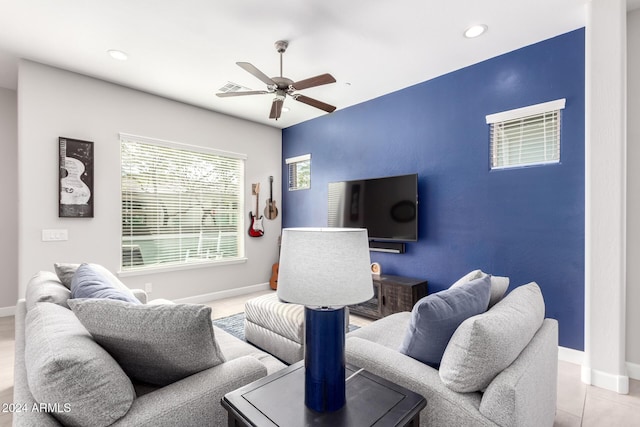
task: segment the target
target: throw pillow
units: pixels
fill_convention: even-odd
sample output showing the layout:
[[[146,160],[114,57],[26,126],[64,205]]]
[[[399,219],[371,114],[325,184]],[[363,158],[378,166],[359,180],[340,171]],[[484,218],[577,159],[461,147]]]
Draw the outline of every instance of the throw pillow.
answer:
[[[509,277],[491,276],[491,287],[489,303],[487,308],[490,308],[502,299],[509,285]],[[450,288],[458,287],[475,279],[482,277],[487,274],[478,269],[470,272],[463,276],[450,286]]]
[[[63,285],[69,289],[71,289],[71,283],[73,276],[80,264],[76,263],[54,263],[54,267],[56,274],[60,280]]]
[[[139,305],[108,299],[82,299],[69,301],[69,306],[98,343],[111,354],[130,377],[138,381],[163,386],[224,362],[224,357],[216,341],[211,320],[211,308],[203,305],[186,304]]]
[[[62,425],[75,426],[92,426],[101,427],[110,425],[125,415],[132,405],[135,395],[131,381],[110,355],[94,341],[72,311],[55,304],[45,302],[36,304],[27,314],[25,320],[25,365],[29,389],[35,401],[70,409],[51,413]]]
[[[105,268],[100,268],[94,264],[81,264],[76,271],[72,279],[71,286],[71,292],[72,298],[106,298],[124,301],[136,304],[140,304],[140,302],[127,287],[116,279],[104,273]]]
[[[31,310],[38,302],[50,302],[68,308],[67,301],[71,296],[70,290],[63,286],[53,272],[41,271],[32,277],[27,286],[25,294],[26,306],[27,310]]]
[[[443,355],[439,373],[441,379],[446,386],[452,390],[460,393],[480,391],[487,387],[493,378],[514,362],[533,337],[544,321],[545,307],[540,288],[533,282],[515,289],[489,311],[465,320],[454,333]]]
[[[473,280],[458,287],[441,291],[427,296],[416,303],[412,311],[410,323],[399,351],[437,369],[440,364],[444,351],[453,333],[463,321],[470,317],[485,311],[489,300],[490,284],[490,277],[486,276]]]

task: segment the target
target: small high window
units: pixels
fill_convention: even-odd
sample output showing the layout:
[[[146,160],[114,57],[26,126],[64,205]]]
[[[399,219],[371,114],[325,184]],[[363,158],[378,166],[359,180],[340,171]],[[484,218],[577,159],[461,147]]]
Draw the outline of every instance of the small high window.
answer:
[[[290,191],[294,190],[309,189],[311,180],[311,155],[309,154],[286,159],[285,162],[288,166],[288,188]]]
[[[555,163],[560,163],[560,151],[561,111],[565,106],[565,99],[558,100],[507,111],[486,116],[486,121],[490,126],[490,145],[491,169],[496,169]]]

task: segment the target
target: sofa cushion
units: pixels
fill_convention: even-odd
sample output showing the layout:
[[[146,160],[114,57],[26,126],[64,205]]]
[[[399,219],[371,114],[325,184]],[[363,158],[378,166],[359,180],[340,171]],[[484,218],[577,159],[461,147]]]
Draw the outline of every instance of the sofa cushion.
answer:
[[[63,424],[71,426],[94,426],[98,427],[110,425],[126,414],[133,402],[135,394],[131,381],[110,355],[94,341],[89,333],[71,311],[55,304],[45,302],[36,304],[26,315],[25,351],[24,355],[29,389],[37,402],[53,405],[57,403],[60,410],[51,414]]]
[[[491,288],[488,308],[490,308],[502,299],[507,290],[509,283],[509,277],[495,276],[491,275]],[[450,288],[455,288],[478,278],[482,277],[487,274],[478,269],[468,273],[456,281]]]
[[[76,271],[72,279],[71,286],[71,292],[72,298],[105,298],[124,301],[136,304],[140,304],[140,302],[129,289],[103,267],[93,264],[81,264]]]
[[[63,286],[56,275],[51,272],[41,271],[32,277],[27,286],[25,296],[27,310],[31,310],[39,302],[50,302],[68,308],[67,301],[71,295],[70,290]]]
[[[109,352],[132,379],[151,384],[163,386],[219,364],[225,360],[216,341],[211,320],[211,308],[203,305],[183,304],[139,305],[110,299],[69,300],[69,306],[98,343]]]
[[[487,312],[465,320],[454,333],[443,355],[439,374],[444,384],[452,390],[460,393],[479,391],[487,387],[496,375],[513,363],[541,326],[544,319],[545,307],[539,286],[533,282],[515,289]]]
[[[490,285],[490,277],[486,275],[481,278],[473,280],[458,287],[438,292],[423,298],[416,303],[412,311],[410,323],[402,344],[399,349],[400,352],[429,365],[437,369],[448,342],[455,330],[465,319],[485,311],[489,300]]]

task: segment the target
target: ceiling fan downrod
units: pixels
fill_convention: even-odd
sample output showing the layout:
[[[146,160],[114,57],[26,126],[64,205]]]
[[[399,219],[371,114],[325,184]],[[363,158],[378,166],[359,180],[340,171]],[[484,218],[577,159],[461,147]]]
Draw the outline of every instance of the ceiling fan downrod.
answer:
[[[280,76],[282,79],[283,75],[283,54],[286,50],[288,46],[288,42],[283,40],[280,40],[275,42],[275,46],[277,51],[280,55]]]

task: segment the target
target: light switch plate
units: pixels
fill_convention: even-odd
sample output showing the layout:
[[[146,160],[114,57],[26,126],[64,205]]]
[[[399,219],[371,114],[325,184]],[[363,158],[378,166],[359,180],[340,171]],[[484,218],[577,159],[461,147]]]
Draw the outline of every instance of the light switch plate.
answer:
[[[68,229],[42,229],[42,241],[68,241]]]

